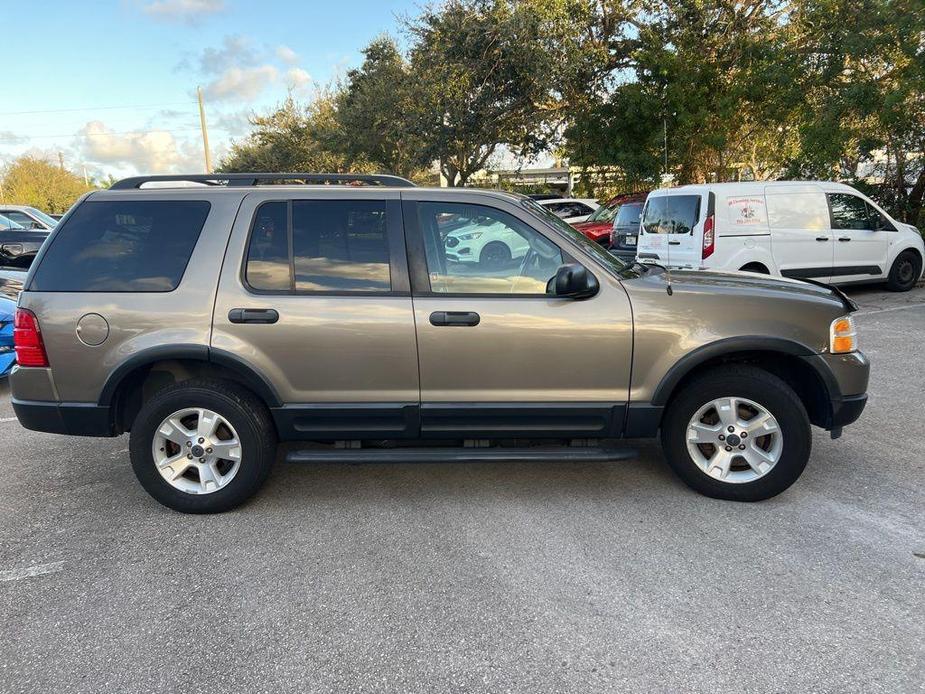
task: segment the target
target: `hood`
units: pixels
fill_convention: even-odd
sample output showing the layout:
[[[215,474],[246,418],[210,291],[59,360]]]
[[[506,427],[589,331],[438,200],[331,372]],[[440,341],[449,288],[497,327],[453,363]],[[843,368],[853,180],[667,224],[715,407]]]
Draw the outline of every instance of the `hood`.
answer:
[[[26,276],[26,272],[20,272],[14,271],[4,272],[0,271],[0,311],[2,311],[3,304],[2,303],[4,299],[11,301],[15,305],[23,288],[23,283]]]
[[[670,274],[673,290],[678,291],[708,292],[720,294],[733,294],[764,295],[780,299],[806,300],[831,303],[848,312],[857,311],[857,304],[835,287],[811,280],[800,280],[750,273],[690,270],[672,270]],[[662,276],[663,282],[667,277],[667,273],[661,266],[653,269]]]

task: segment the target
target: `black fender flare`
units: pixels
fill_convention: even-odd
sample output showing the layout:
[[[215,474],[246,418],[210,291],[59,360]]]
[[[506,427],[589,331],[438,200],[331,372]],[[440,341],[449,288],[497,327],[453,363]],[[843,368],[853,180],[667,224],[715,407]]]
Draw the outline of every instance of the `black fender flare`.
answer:
[[[126,377],[138,369],[157,362],[169,360],[190,360],[216,364],[234,371],[238,378],[270,407],[279,407],[281,402],[277,393],[267,378],[238,356],[226,351],[210,348],[205,345],[182,344],[178,345],[166,345],[148,348],[133,355],[120,364],[108,377],[98,399],[98,405],[108,407],[113,405],[116,394]]]
[[[774,352],[785,355],[799,357],[809,362],[822,380],[830,394],[839,392],[838,386],[834,381],[834,377],[821,359],[812,359],[818,354],[805,345],[790,339],[766,336],[741,336],[721,339],[696,348],[679,359],[662,378],[653,394],[651,404],[655,406],[666,406],[669,397],[681,380],[699,366],[715,358],[745,352]]]

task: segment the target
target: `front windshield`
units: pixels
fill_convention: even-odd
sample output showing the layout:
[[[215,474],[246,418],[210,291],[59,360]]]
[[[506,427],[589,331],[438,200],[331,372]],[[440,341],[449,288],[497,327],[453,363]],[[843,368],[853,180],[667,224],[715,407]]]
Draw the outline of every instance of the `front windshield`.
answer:
[[[536,217],[582,247],[582,249],[591,255],[603,265],[612,269],[616,272],[620,272],[630,267],[610,253],[599,244],[590,240],[586,236],[545,208],[529,198],[523,198],[520,203]]]
[[[599,207],[587,220],[589,222],[609,222],[614,218],[620,205],[613,203],[615,204],[606,204]]]
[[[28,207],[29,212],[35,217],[41,221],[48,226],[53,228],[58,222],[53,218],[41,211],[37,209],[32,207]]]
[[[22,230],[25,228],[16,222],[0,214],[0,230],[8,229]]]

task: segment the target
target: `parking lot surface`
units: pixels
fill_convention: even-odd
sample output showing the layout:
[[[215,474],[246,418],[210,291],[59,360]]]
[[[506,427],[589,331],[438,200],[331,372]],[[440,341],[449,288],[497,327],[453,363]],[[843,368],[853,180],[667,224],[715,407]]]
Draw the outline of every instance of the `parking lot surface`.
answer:
[[[638,460],[611,464],[341,465],[302,467],[279,464],[259,497],[236,512],[214,516],[184,516],[161,507],[142,491],[129,468],[126,437],[101,440],[61,437],[25,431],[14,419],[5,383],[0,393],[0,692],[324,692],[843,691],[874,692],[925,691],[925,289],[901,295],[854,290],[862,349],[872,358],[871,400],[865,414],[836,442],[817,429],[808,470],[787,493],[753,506],[712,500],[690,491],[670,473],[656,444],[642,443]]]

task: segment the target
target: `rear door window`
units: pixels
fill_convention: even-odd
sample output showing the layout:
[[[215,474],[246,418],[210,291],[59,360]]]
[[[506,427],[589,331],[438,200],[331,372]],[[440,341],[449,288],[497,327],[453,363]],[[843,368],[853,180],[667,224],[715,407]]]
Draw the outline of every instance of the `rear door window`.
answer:
[[[258,208],[252,227],[245,273],[247,283],[253,290],[290,293],[333,292],[391,292],[390,253],[385,200],[295,200],[264,203]]]
[[[663,195],[648,198],[642,222],[643,229],[649,234],[690,234],[699,220],[700,212],[701,197],[697,195]]]
[[[203,201],[90,201],[80,205],[59,229],[35,273],[30,289],[36,291],[79,292],[166,292],[177,289],[210,210],[210,203]]]

